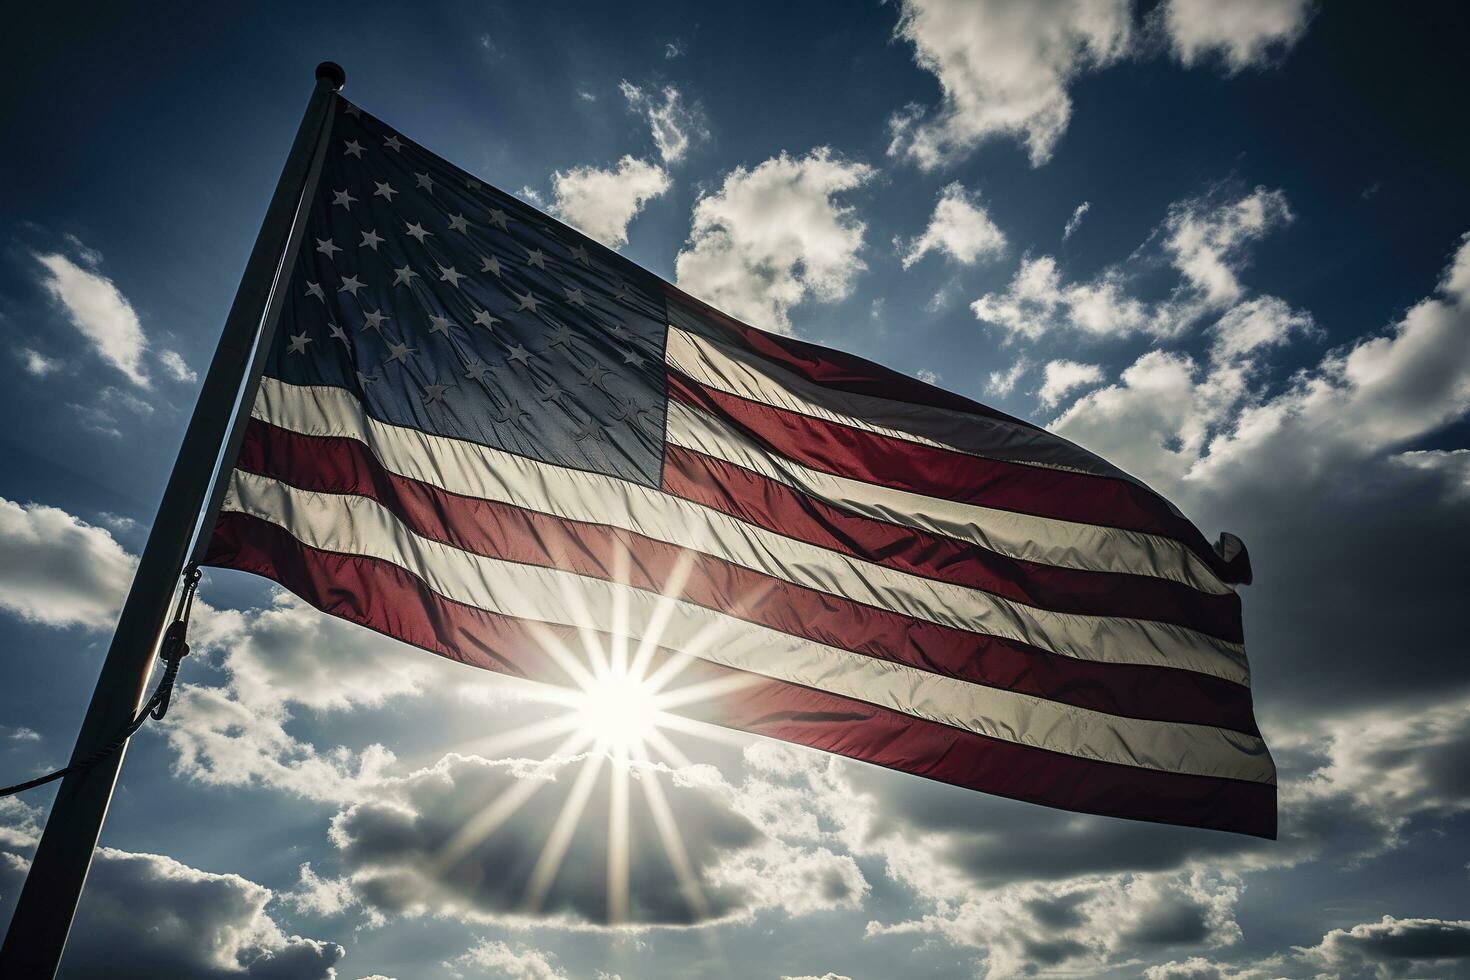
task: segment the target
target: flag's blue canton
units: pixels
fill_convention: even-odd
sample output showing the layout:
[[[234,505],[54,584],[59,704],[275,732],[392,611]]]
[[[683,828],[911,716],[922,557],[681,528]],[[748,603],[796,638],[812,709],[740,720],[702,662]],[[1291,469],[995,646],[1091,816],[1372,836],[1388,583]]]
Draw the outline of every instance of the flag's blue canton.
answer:
[[[618,256],[442,160],[340,99],[322,174],[265,374],[294,384],[339,386],[355,392],[371,415],[383,421],[477,442],[559,465],[603,472],[655,486],[660,485],[665,409],[664,306],[658,282]]]

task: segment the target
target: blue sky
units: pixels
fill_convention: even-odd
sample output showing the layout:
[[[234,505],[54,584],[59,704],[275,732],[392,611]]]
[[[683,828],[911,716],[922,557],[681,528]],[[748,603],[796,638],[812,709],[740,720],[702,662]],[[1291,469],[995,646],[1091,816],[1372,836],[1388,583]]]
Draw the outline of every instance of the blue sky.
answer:
[[[606,929],[580,913],[573,873],[559,917],[530,918],[424,870],[396,816],[473,810],[519,779],[515,748],[484,739],[546,714],[523,690],[321,617],[258,579],[218,571],[205,578],[199,648],[169,722],[144,729],[130,752],[66,969],[85,977],[125,949],[141,975],[340,977],[949,977],[1034,975],[1183,978],[1470,976],[1470,677],[1458,618],[1470,521],[1470,131],[1461,124],[1466,16],[1447,4],[1403,12],[1369,4],[911,0],[884,4],[367,4],[213,10],[181,5],[26,9],[0,42],[9,80],[0,92],[0,337],[0,720],[0,781],[17,780],[64,762],[206,364],[311,85],[311,67],[328,56],[346,66],[349,98],[459,165],[584,229],[650,269],[755,324],[854,351],[1050,427],[1116,461],[1171,497],[1209,534],[1228,528],[1250,545],[1258,579],[1243,592],[1259,719],[1282,768],[1282,839],[1276,844],[1048,812],[753,739],[682,744],[694,768],[663,777],[702,882],[723,904],[694,926]],[[6,918],[49,795],[0,802],[0,919]],[[554,811],[527,807],[504,827],[508,847],[538,848]],[[676,890],[650,837],[638,881],[650,908]],[[568,868],[597,863],[596,802],[569,849]]]

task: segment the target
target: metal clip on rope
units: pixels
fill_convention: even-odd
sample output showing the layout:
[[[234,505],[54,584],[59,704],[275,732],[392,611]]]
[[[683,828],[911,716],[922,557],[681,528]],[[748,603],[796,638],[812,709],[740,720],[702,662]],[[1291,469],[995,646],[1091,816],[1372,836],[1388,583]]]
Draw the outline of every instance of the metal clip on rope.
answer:
[[[87,770],[117,751],[139,730],[149,717],[159,721],[166,716],[180,664],[190,649],[186,639],[194,598],[202,574],[197,565],[191,564],[185,571],[184,584],[173,619],[165,633],[158,653],[165,666],[164,673],[152,695],[141,711],[107,744],[90,755],[61,769],[19,784],[0,788],[0,797],[14,795],[59,779],[71,773]]]

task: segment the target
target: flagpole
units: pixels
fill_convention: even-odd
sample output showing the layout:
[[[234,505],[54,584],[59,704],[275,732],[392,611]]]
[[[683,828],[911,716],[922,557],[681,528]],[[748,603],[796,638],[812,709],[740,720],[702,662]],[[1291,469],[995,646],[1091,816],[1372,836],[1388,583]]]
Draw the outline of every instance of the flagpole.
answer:
[[[300,237],[299,225],[319,174],[329,130],[334,93],[345,84],[345,72],[335,63],[324,62],[315,69],[316,84],[254,245],[165,490],[71,757],[73,762],[87,758],[109,743],[135,715],[142,701],[172,599],[236,413],[236,406],[262,323],[266,321],[279,274],[286,270]],[[65,777],[56,796],[0,952],[0,976],[29,979],[55,977],[123,758],[124,749]]]

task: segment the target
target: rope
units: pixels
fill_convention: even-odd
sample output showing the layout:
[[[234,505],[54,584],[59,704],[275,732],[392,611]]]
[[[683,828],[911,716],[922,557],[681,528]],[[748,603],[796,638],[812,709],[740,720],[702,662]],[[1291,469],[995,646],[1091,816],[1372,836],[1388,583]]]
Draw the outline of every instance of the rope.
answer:
[[[184,574],[184,585],[173,620],[165,632],[158,655],[165,665],[165,671],[149,700],[138,714],[108,743],[83,759],[75,761],[66,767],[18,784],[0,788],[0,797],[6,797],[33,789],[74,773],[86,771],[119,751],[149,718],[161,721],[167,713],[180,664],[189,651],[186,635],[194,598],[202,574],[196,565],[191,564]]]

